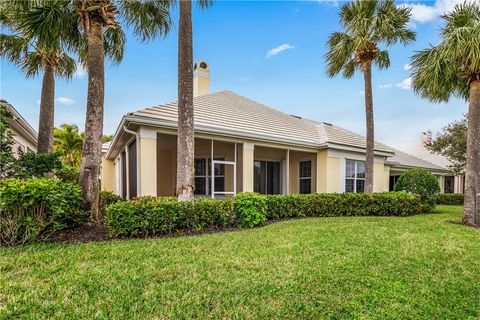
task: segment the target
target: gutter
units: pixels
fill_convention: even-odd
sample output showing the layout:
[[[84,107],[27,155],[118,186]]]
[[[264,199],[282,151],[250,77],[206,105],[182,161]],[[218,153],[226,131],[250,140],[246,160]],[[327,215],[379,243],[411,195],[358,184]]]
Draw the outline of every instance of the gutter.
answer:
[[[124,126],[122,127],[125,132],[130,134],[135,135],[136,139],[136,168],[137,196],[141,195],[141,191],[140,189],[141,185],[140,180],[141,179],[140,174],[140,134],[137,132],[128,129],[126,125],[122,125]],[[129,195],[129,199],[130,197],[130,193]]]

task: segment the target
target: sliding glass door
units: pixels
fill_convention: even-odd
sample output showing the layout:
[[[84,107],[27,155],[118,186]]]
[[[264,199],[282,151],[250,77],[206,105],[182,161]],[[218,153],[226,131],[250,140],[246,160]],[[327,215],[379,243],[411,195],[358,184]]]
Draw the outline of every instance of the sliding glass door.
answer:
[[[264,161],[254,161],[254,191],[261,194],[280,194],[281,190],[280,167],[280,162]]]

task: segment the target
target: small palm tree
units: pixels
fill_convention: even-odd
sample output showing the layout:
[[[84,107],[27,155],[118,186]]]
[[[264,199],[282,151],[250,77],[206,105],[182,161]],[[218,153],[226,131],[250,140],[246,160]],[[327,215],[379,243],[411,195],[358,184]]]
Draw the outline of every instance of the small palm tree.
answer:
[[[101,140],[103,128],[104,106],[104,64],[105,52],[110,53],[117,62],[121,60],[123,55],[124,37],[120,22],[127,26],[133,27],[133,33],[138,36],[144,41],[165,35],[169,31],[171,23],[169,12],[170,1],[154,0],[135,1],[127,0],[71,0],[79,17],[80,25],[86,40],[86,51],[83,55],[88,69],[88,88],[84,143],[83,148],[79,182],[82,189],[84,201],[84,207],[92,212],[92,218],[97,221],[101,218],[98,208],[99,178],[101,159]]]
[[[193,98],[193,48],[192,17],[192,0],[179,0],[180,11],[179,22],[178,49],[178,124],[177,147],[177,167],[176,192],[178,199],[182,201],[193,200],[194,196],[194,121]],[[197,3],[202,9],[209,6],[214,2],[211,0],[198,0]]]
[[[38,153],[53,153],[54,108],[55,86],[55,76],[66,78],[71,78],[76,68],[75,60],[67,54],[68,44],[64,36],[67,30],[76,24],[72,17],[72,13],[67,7],[63,7],[61,1],[50,1],[38,2],[5,0],[1,5],[3,13],[0,18],[3,29],[8,29],[8,33],[0,34],[0,55],[20,67],[27,77],[34,77],[43,71],[43,77],[40,106],[38,145]],[[47,44],[34,30],[38,28],[48,30],[49,35]],[[41,20],[36,19],[41,16]]]
[[[343,77],[350,79],[356,71],[362,71],[364,76],[366,120],[366,164],[365,193],[372,193],[374,184],[374,119],[372,89],[372,63],[380,69],[385,69],[391,66],[388,51],[379,49],[380,45],[389,46],[399,42],[405,45],[415,40],[415,33],[407,29],[410,16],[410,9],[405,7],[398,7],[393,0],[365,0],[343,4],[340,13],[340,22],[344,32],[334,32],[329,38],[328,43],[329,51],[325,56],[327,64],[327,75],[332,78],[342,72]]]
[[[465,199],[463,219],[463,223],[474,226],[480,226],[480,3],[458,4],[453,11],[443,16],[445,23],[441,33],[442,40],[440,44],[418,52],[412,57],[412,85],[415,92],[423,97],[435,102],[447,102],[451,96],[456,96],[469,102],[467,130],[467,149]]]
[[[78,127],[73,124],[62,124],[59,128],[55,128],[54,133],[54,148],[55,152],[59,153],[63,164],[72,167],[79,168],[80,166],[82,149],[83,145],[83,133],[80,133]]]

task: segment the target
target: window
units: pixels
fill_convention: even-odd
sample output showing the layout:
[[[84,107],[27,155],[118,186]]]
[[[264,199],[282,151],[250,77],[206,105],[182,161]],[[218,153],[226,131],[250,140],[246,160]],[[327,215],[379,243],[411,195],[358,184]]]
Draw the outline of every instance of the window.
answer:
[[[365,182],[365,161],[346,160],[346,175],[345,188],[345,192],[349,192],[362,193],[364,192]]]
[[[194,162],[195,172],[195,189],[194,193],[197,195],[211,195],[211,158],[195,158]],[[216,164],[214,169],[215,171],[215,191],[224,191],[225,187],[225,164]],[[223,159],[215,158],[215,160],[225,160]]]
[[[281,189],[280,180],[280,162],[268,161],[262,161],[254,160],[254,192],[262,194],[280,194],[280,187]]]
[[[302,194],[310,194],[311,192],[311,162],[310,160],[308,161],[300,161],[299,166],[299,193]]]

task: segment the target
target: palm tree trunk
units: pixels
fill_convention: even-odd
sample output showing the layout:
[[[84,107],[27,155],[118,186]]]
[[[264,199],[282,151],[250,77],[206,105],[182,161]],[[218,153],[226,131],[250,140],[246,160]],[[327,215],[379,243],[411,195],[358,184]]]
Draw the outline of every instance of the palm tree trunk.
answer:
[[[179,1],[180,10],[178,48],[178,127],[177,150],[177,171],[176,192],[179,200],[184,201],[193,200],[194,196],[194,123],[193,96],[193,56],[191,2],[190,0]]]
[[[463,219],[463,223],[472,226],[480,226],[480,80],[470,83],[470,92],[467,131],[467,157],[466,168],[465,199]]]
[[[54,101],[55,89],[54,66],[49,64],[48,63],[45,67],[42,85],[40,105],[39,125],[37,153],[49,153],[53,152],[53,143],[54,121]]]
[[[374,185],[374,119],[373,108],[372,85],[371,61],[367,61],[362,64],[364,77],[365,95],[366,123],[366,165],[365,188],[365,193],[373,193]]]
[[[101,138],[103,130],[104,104],[104,48],[103,25],[92,20],[87,31],[88,57],[88,89],[85,130],[79,181],[83,194],[84,208],[91,211],[91,218],[97,222],[101,219],[98,207],[99,183],[99,178],[101,159]]]

